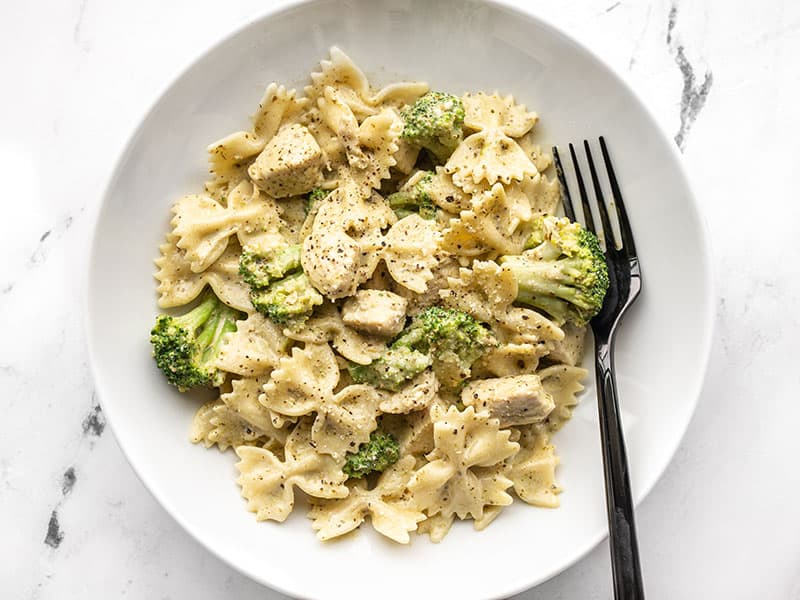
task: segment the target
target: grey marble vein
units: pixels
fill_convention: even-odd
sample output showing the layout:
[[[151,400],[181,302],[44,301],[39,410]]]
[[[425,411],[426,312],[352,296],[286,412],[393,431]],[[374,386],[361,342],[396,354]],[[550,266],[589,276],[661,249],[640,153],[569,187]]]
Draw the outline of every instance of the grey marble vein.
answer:
[[[648,29],[650,25],[650,20],[652,12],[652,5],[648,3],[646,15],[644,21],[644,25],[634,44],[628,64],[628,70],[631,71],[636,63],[636,60]]]
[[[106,422],[102,409],[98,403],[94,394],[92,396],[93,404],[92,408],[82,422],[82,432],[84,437],[100,437],[105,430]]]
[[[69,494],[72,490],[77,480],[77,478],[74,467],[70,466],[65,472],[63,476],[62,485],[62,495],[65,496]]]
[[[59,511],[63,502],[64,498],[70,494],[77,480],[77,477],[74,466],[70,466],[65,471],[62,477],[61,490],[61,497],[52,510],[48,523],[44,540],[44,543],[54,549],[58,549],[64,538],[64,534],[59,519]]]
[[[679,68],[683,79],[683,85],[680,106],[680,127],[674,138],[677,145],[683,151],[685,147],[686,138],[691,128],[705,104],[713,82],[713,72],[709,69],[705,72],[702,83],[698,86],[693,66],[686,56],[684,45],[678,42],[673,34],[678,18],[678,3],[673,3],[669,13],[666,40],[668,47],[673,55],[675,62]]]
[[[53,508],[48,524],[46,534],[44,541],[44,543],[54,549],[58,548],[63,540],[64,535],[60,527],[58,516],[58,510]]]
[[[89,0],[81,0],[81,2],[78,11],[78,15],[75,24],[73,28],[73,41],[77,44],[81,42],[81,33],[86,9],[87,1]]]
[[[55,234],[62,234],[68,231],[72,227],[74,220],[73,215],[67,215],[54,226],[48,229],[40,235],[38,242],[29,258],[30,265],[37,265],[43,262],[46,258],[49,245],[48,241],[55,237]]]

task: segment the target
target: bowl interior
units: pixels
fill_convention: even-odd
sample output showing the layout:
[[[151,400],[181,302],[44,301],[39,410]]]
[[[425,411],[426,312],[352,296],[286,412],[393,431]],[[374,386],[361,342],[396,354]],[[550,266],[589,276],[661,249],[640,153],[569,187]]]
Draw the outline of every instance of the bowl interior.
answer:
[[[443,595],[465,599],[504,597],[552,576],[585,554],[606,532],[602,469],[593,385],[589,385],[572,421],[554,439],[562,462],[557,474],[564,491],[559,510],[536,509],[515,501],[486,531],[476,533],[469,522],[458,523],[440,545],[418,536],[408,548],[385,541],[366,527],[346,540],[323,544],[316,540],[301,503],[285,524],[259,523],[246,511],[235,482],[234,455],[208,451],[188,443],[188,431],[198,398],[179,394],[166,384],[151,361],[148,334],[157,310],[152,261],[168,227],[171,203],[181,195],[199,190],[206,173],[206,144],[228,133],[246,127],[266,85],[273,81],[300,89],[331,45],[341,46],[377,85],[400,79],[427,80],[435,90],[507,92],[540,114],[540,139],[561,144],[605,135],[610,144],[633,223],[644,272],[644,293],[624,322],[616,351],[618,375],[635,496],[641,499],[666,467],[692,415],[706,363],[711,329],[709,258],[701,222],[675,149],[631,90],[584,48],[538,19],[495,4],[442,0],[322,0],[288,8],[252,22],[217,44],[174,81],[136,130],[113,175],[98,219],[90,268],[88,327],[93,370],[101,400],[121,446],[139,475],[163,506],[195,537],[224,560],[255,579],[298,597],[334,599],[366,596],[379,587],[384,598]],[[363,580],[355,587],[348,575],[357,560]],[[478,566],[481,573],[465,576],[466,565]],[[385,585],[402,577],[402,585]]]

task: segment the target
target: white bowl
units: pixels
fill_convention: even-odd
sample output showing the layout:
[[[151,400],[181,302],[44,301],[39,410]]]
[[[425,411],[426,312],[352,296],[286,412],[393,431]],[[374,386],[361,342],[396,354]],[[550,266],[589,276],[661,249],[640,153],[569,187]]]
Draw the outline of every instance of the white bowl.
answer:
[[[140,478],[169,513],[204,546],[251,578],[296,597],[322,599],[445,597],[463,600],[506,597],[547,579],[579,559],[607,534],[605,503],[594,388],[590,385],[572,421],[554,438],[562,463],[557,475],[564,489],[559,510],[538,509],[516,501],[486,530],[477,534],[469,522],[458,523],[438,546],[419,536],[408,547],[387,542],[367,527],[339,543],[318,542],[301,505],[285,524],[259,523],[245,509],[235,482],[234,455],[191,445],[186,437],[197,399],[180,395],[167,385],[151,360],[148,336],[157,309],[152,261],[168,227],[170,204],[180,195],[199,189],[206,173],[206,144],[247,124],[265,86],[274,80],[301,89],[309,73],[334,44],[342,47],[377,85],[400,78],[427,80],[433,88],[459,93],[472,89],[509,93],[540,113],[542,138],[558,144],[605,135],[610,144],[629,209],[643,267],[645,291],[623,323],[616,350],[618,378],[635,496],[640,500],[651,489],[673,455],[695,407],[706,366],[712,330],[712,286],[707,242],[695,202],[675,147],[633,91],[589,50],[542,20],[498,4],[444,0],[322,0],[274,11],[237,30],[207,51],[166,89],[132,136],[111,178],[96,227],[88,289],[88,333],[92,366],[101,402],[120,444]]]

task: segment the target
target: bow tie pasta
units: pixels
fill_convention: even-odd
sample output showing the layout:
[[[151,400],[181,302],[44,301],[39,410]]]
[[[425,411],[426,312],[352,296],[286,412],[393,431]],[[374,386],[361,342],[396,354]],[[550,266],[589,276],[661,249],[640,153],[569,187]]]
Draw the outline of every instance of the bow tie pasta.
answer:
[[[581,366],[586,325],[600,307],[609,281],[596,238],[576,224],[556,216],[561,196],[549,159],[536,140],[538,116],[506,94],[477,92],[458,95],[430,90],[424,82],[398,82],[376,89],[344,52],[334,47],[301,93],[273,82],[267,87],[248,128],[222,137],[207,147],[210,177],[203,189],[174,201],[170,229],[156,262],[158,305],[172,312],[159,315],[151,334],[153,355],[167,382],[181,390],[213,388],[217,398],[200,405],[191,424],[190,441],[237,454],[238,486],[255,519],[283,522],[292,513],[298,493],[309,498],[311,526],[321,541],[344,536],[368,521],[379,534],[404,545],[415,531],[441,542],[456,520],[471,520],[480,531],[516,499],[537,507],[559,506],[555,433],[571,419],[586,372]]]

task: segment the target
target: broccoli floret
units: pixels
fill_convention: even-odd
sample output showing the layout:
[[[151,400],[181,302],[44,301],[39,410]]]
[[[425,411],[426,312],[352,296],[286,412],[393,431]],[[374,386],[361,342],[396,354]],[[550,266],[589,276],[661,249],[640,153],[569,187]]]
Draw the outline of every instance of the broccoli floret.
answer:
[[[435,219],[437,214],[437,207],[433,201],[428,190],[433,180],[434,173],[427,171],[423,171],[414,176],[399,191],[388,196],[387,201],[399,219],[417,212],[423,219]]]
[[[404,121],[404,127],[401,138],[430,151],[438,161],[444,163],[452,153],[463,137],[463,125],[465,113],[462,101],[456,96],[441,92],[431,91],[416,100],[413,104],[402,111],[401,115]]]
[[[308,193],[307,198],[305,209],[306,214],[313,212],[316,208],[319,202],[323,200],[327,197],[331,190],[326,190],[319,187],[316,187]]]
[[[457,310],[438,307],[430,307],[415,317],[390,345],[387,351],[368,365],[350,365],[349,372],[355,381],[394,391],[400,389],[404,383],[431,366],[442,386],[448,389],[455,389],[470,376],[471,364],[497,343],[493,335],[470,315]]]
[[[490,348],[496,345],[496,341],[491,333],[469,314],[457,310],[434,306],[427,309],[415,317],[409,325],[392,344],[393,348],[407,347],[431,356],[433,369],[442,385],[447,388],[453,389],[470,376],[471,365]]]
[[[535,218],[533,232],[526,246],[528,249],[518,256],[505,256],[500,258],[500,263],[510,267],[518,283],[517,302],[541,310],[560,323],[570,321],[579,325],[584,325],[601,310],[609,282],[607,266],[603,252],[597,237],[578,223],[552,216]]]
[[[304,272],[300,271],[274,282],[264,289],[252,289],[250,295],[253,306],[259,311],[276,323],[284,323],[290,320],[299,320],[308,317],[315,307],[323,303],[323,297],[312,285]]]
[[[362,383],[396,392],[409,380],[432,365],[432,360],[428,355],[406,347],[397,348],[390,348],[380,357],[374,360],[369,365],[350,364],[348,370],[355,383]]]
[[[350,478],[361,478],[372,472],[382,472],[397,461],[400,456],[399,443],[395,437],[390,434],[376,432],[371,432],[369,441],[360,445],[356,453],[348,454],[343,470]]]
[[[250,297],[253,307],[276,323],[284,323],[290,320],[299,321],[310,315],[315,306],[322,304],[324,297],[312,286],[301,267],[301,245],[290,245],[263,253],[245,248],[240,258],[239,270],[241,277],[251,286]]]
[[[209,289],[198,305],[186,314],[175,317],[164,314],[159,315],[152,330],[150,340],[153,347],[153,356],[159,369],[164,373],[169,383],[176,386],[182,391],[190,388],[202,386],[219,386],[224,382],[225,374],[213,365],[226,333],[236,331],[236,321],[242,315],[220,301]]]
[[[274,281],[301,268],[301,245],[292,245],[270,251],[266,253],[259,253],[253,250],[245,248],[240,256],[239,267],[239,272],[245,282],[253,288],[266,288]]]

